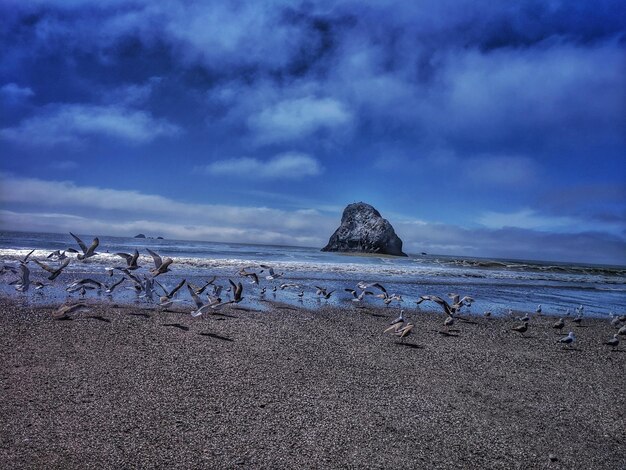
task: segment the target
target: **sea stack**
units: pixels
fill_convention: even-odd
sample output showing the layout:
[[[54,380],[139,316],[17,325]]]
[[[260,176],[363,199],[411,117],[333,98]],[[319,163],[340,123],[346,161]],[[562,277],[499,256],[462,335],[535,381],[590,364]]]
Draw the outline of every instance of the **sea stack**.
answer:
[[[362,202],[347,205],[344,210],[340,225],[330,238],[328,243],[321,251],[331,252],[371,253],[401,256],[407,256],[402,250],[402,241],[396,234],[390,223],[372,206]]]

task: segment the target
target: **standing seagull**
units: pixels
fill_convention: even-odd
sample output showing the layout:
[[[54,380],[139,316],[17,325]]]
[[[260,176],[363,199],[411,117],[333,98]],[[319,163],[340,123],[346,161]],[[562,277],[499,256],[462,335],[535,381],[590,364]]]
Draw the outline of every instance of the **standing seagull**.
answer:
[[[552,325],[552,328],[556,329],[560,332],[563,328],[565,325],[564,319],[563,318],[559,318],[559,320]]]
[[[613,350],[617,350],[619,345],[620,340],[618,334],[614,334],[612,339],[611,339],[604,343],[606,345],[611,346],[615,349]]]
[[[93,256],[97,254],[95,251],[99,244],[99,240],[96,236],[93,241],[89,249],[82,240],[77,236],[70,232],[70,234],[76,241],[83,252],[81,255],[80,252],[77,256],[77,260],[83,260]],[[79,252],[71,248],[66,251],[74,252],[78,253]]]
[[[557,340],[557,343],[565,344],[569,347],[571,347],[571,344],[575,341],[575,337],[573,332],[571,330],[568,335]]]
[[[173,260],[169,257],[164,260],[158,254],[147,248],[146,249],[153,259],[155,264],[155,268],[150,271],[153,276],[156,277],[159,275],[169,271],[168,266],[173,263]]]
[[[542,310],[542,307],[540,303],[537,307],[536,312],[537,314],[541,314]]]
[[[524,336],[524,334],[528,329],[528,323],[527,321],[522,324],[523,325],[518,325],[514,327],[511,328],[512,331],[515,331],[519,333],[523,336]]]

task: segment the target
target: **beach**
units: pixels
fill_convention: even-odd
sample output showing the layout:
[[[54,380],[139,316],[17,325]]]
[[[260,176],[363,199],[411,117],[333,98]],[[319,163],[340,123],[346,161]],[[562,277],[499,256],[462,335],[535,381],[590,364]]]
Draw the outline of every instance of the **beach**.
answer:
[[[555,342],[559,337],[551,327],[555,317],[533,316],[525,337],[509,329],[518,322],[506,317],[458,319],[448,335],[441,335],[443,318],[437,311],[406,309],[416,327],[404,343],[383,331],[399,309],[327,305],[313,310],[268,301],[265,311],[232,305],[207,318],[191,318],[188,307],[176,312],[160,312],[149,307],[91,301],[92,309],[62,322],[51,318],[55,305],[24,305],[16,298],[0,299],[1,364],[0,379],[0,467],[5,468],[236,468],[571,468],[606,469],[626,468],[625,389],[626,347],[614,352],[603,344],[615,331],[605,319],[585,318],[582,327],[566,324],[578,337],[571,349]]]

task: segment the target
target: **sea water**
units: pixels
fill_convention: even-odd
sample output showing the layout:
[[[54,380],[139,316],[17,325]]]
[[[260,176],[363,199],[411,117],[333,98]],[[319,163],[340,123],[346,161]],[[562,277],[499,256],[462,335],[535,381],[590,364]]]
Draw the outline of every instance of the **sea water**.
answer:
[[[244,285],[244,301],[240,304],[262,309],[264,300],[274,300],[311,308],[326,304],[351,308],[357,305],[345,288],[355,288],[358,281],[382,283],[389,294],[401,294],[403,302],[393,302],[389,308],[417,308],[415,301],[422,295],[433,294],[447,299],[448,292],[472,296],[476,301],[467,312],[481,314],[487,310],[496,315],[508,312],[534,312],[539,303],[544,314],[563,315],[569,309],[573,314],[576,307],[584,304],[586,316],[603,316],[613,312],[623,314],[626,297],[626,267],[433,255],[410,255],[406,258],[371,255],[361,256],[322,252],[317,248],[141,238],[99,236],[97,255],[84,261],[73,259],[60,276],[42,290],[31,288],[25,293],[17,292],[10,283],[19,277],[7,272],[0,279],[1,295],[19,298],[28,303],[46,304],[64,301],[68,297],[79,298],[77,294],[68,294],[65,289],[72,281],[87,277],[110,284],[121,278],[123,273],[116,269],[110,278],[105,268],[125,265],[124,259],[114,253],[120,252],[131,253],[136,249],[140,252],[138,276],[148,275],[154,264],[146,248],[173,259],[171,271],[156,278],[167,288],[172,288],[183,278],[197,286],[217,275],[216,283],[227,287],[230,279]],[[0,263],[15,266],[31,250],[36,249],[31,258],[57,265],[46,258],[51,251],[79,247],[69,234],[16,232],[0,232]],[[256,286],[238,273],[242,269],[260,272],[259,264],[269,265],[283,276],[274,280],[266,280],[267,270],[259,274],[260,284]],[[133,283],[127,280],[110,297],[120,303],[147,302],[130,289]],[[28,263],[32,279],[46,282],[47,273],[34,263]],[[315,285],[336,292],[327,300],[318,298]],[[364,305],[383,305],[381,300],[373,296],[366,296]],[[272,292],[272,288],[285,282],[299,286]],[[191,301],[188,291],[183,288],[176,297],[182,301]],[[95,235],[78,234],[88,247]],[[86,293],[86,298],[109,298],[96,291]],[[421,304],[421,308],[438,309],[435,304]],[[266,295],[260,297],[261,287],[267,287]],[[160,289],[155,285],[157,302]],[[376,294],[381,293],[375,288],[370,288]]]

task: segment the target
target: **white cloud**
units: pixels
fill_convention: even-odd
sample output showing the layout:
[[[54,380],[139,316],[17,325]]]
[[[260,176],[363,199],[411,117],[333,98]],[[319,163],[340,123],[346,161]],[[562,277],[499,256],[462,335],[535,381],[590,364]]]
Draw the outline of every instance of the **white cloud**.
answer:
[[[353,117],[346,105],[339,101],[331,98],[318,98],[310,96],[297,98],[280,101],[267,107],[248,119],[248,125],[255,134],[260,142],[280,142],[303,138],[309,136],[319,130],[327,130],[331,131],[344,128],[352,123]]]
[[[86,138],[100,135],[122,139],[131,143],[142,143],[149,142],[158,137],[177,135],[180,131],[179,127],[164,120],[156,119],[148,112],[117,106],[108,106],[73,104],[59,104],[47,106],[41,110],[40,114],[24,120],[15,127],[0,129],[0,137],[9,140],[23,144],[46,146],[60,144],[79,143]]]
[[[318,160],[304,153],[290,152],[277,155],[270,159],[265,161],[254,158],[245,157],[222,160],[214,162],[201,168],[201,171],[217,176],[228,176],[233,178],[256,179],[299,179],[308,176],[315,176],[321,174],[323,169]]]
[[[49,181],[32,178],[22,178],[0,173],[0,205],[16,214],[27,213],[32,215],[20,222],[23,229],[30,223],[38,230],[53,230],[52,226],[56,223],[64,230],[72,224],[79,230],[88,231],[97,220],[102,224],[101,233],[133,235],[133,231],[142,224],[132,225],[137,221],[153,224],[169,237],[231,241],[266,243],[271,239],[276,243],[321,245],[334,229],[335,219],[319,213],[281,210],[264,207],[254,207],[185,203],[154,194],[146,194],[138,191],[111,189],[77,185],[73,182]],[[42,226],[35,215],[41,213],[64,214],[84,217],[84,221],[78,222],[66,218],[59,222],[50,222],[50,218],[40,219],[49,225]],[[18,217],[14,215],[4,221],[4,226],[17,230],[13,222]]]
[[[11,103],[16,103],[33,96],[35,94],[31,88],[27,87],[22,87],[14,83],[8,83],[1,87],[0,88],[0,95],[7,101]]]
[[[478,218],[478,222],[486,227],[496,229],[511,227],[527,229],[544,230],[550,230],[552,231],[565,229],[577,231],[577,227],[581,225],[575,218],[554,216],[542,216],[535,211],[527,208],[514,212],[499,212],[489,211],[485,212]]]

